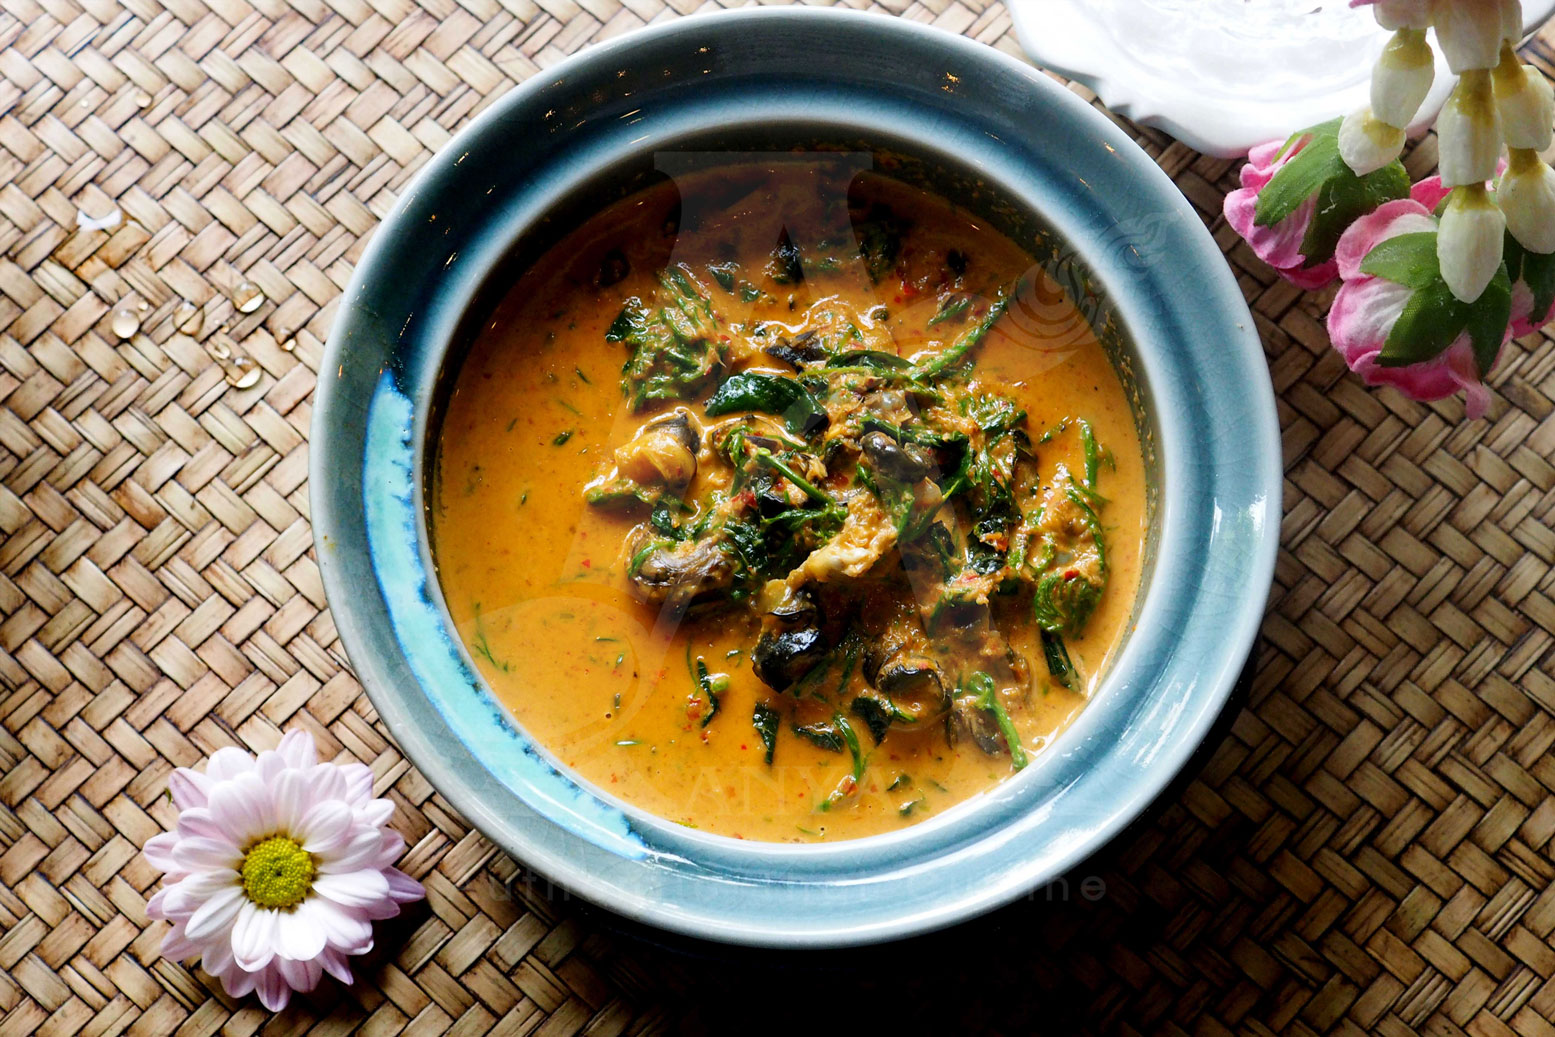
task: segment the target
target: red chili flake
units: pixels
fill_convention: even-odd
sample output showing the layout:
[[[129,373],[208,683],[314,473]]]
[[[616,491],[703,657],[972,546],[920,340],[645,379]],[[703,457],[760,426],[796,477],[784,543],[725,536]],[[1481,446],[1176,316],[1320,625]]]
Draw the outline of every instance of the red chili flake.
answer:
[[[741,744],[740,747],[741,750],[746,750],[748,749],[748,745],[746,744]]]
[[[1071,581],[1079,578],[1080,574],[1077,570],[1071,569],[1064,574],[1065,579]]]
[[[730,336],[726,334],[721,334],[718,339],[723,342],[727,342],[730,341]]]
[[[581,563],[582,567],[587,568],[591,568],[592,564],[590,559],[583,559]]]
[[[903,297],[899,294],[893,297],[893,302],[899,304],[903,301]]]

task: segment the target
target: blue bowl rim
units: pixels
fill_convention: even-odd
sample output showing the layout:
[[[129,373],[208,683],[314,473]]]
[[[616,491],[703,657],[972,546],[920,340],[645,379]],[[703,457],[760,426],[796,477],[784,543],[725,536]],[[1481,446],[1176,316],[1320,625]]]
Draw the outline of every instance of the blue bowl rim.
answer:
[[[332,603],[352,602],[353,588],[335,551],[354,519],[338,513],[330,485],[336,428],[329,418],[352,406],[337,402],[329,372],[340,363],[357,317],[354,305],[379,267],[392,267],[390,226],[456,162],[455,158],[508,112],[569,78],[616,66],[649,41],[696,33],[715,20],[724,31],[734,31],[738,22],[758,33],[768,25],[806,23],[819,31],[869,21],[874,32],[926,39],[963,61],[987,64],[1024,79],[1042,102],[1067,110],[1143,178],[1175,213],[1192,221],[1200,259],[1213,258],[1221,320],[1254,398],[1246,401],[1258,413],[1247,431],[1261,468],[1252,476],[1266,508],[1254,544],[1247,545],[1247,605],[1227,631],[1222,663],[1201,693],[1191,721],[1160,754],[1149,780],[1130,790],[1127,801],[1068,850],[1047,876],[1061,874],[1129,823],[1178,772],[1222,708],[1257,629],[1272,576],[1277,542],[1281,473],[1278,426],[1261,349],[1246,304],[1212,240],[1165,174],[1108,120],[1034,68],[966,38],[888,16],[822,9],[767,8],[694,16],[636,32],[589,49],[517,87],[466,126],[408,184],[394,213],[383,222],[358,264],[325,350],[311,433],[310,487],[317,552],[327,595]],[[376,708],[407,753],[433,784],[484,833],[549,878],[627,917],[687,934],[768,946],[833,946],[894,938],[950,924],[1013,899],[1043,879],[992,889],[907,918],[872,917],[869,925],[768,931],[726,910],[704,918],[664,905],[605,876],[582,874],[564,858],[538,852],[512,820],[489,808],[479,789],[431,744],[395,687],[384,683],[381,661],[362,652],[372,621],[349,605],[335,610],[337,629]],[[678,833],[690,857],[664,853],[643,866],[681,868],[690,882],[698,881],[694,855],[726,839],[694,833]],[[742,843],[777,860],[824,856],[861,843],[806,846]],[[932,831],[932,821],[863,843],[910,845],[918,832]]]

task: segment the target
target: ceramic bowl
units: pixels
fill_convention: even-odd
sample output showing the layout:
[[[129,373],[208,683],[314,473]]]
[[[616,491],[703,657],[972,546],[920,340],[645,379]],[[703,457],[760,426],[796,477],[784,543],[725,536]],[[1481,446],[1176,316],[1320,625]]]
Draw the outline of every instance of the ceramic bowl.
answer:
[[[407,756],[467,819],[544,879],[633,919],[700,938],[777,947],[821,947],[886,940],[953,923],[1036,890],[1094,851],[1138,814],[1178,771],[1222,708],[1259,625],[1272,577],[1280,506],[1281,452],[1270,381],[1254,326],[1234,279],[1202,221],[1164,174],[1114,124],[1034,68],[978,43],[903,20],[827,10],[770,7],[678,20],[599,45],[535,77],[496,102],[426,165],[376,232],[344,295],[321,367],[312,426],[311,495],[318,559],[339,634],[374,705]],[[516,726],[481,681],[450,624],[432,567],[423,503],[429,432],[440,382],[465,325],[540,247],[625,188],[655,153],[761,140],[770,146],[824,140],[897,152],[973,187],[987,218],[1020,234],[1086,304],[1134,395],[1152,476],[1151,562],[1129,638],[1078,721],[1016,777],[967,803],[893,834],[837,844],[777,845],[708,835],[653,818],[583,782]]]

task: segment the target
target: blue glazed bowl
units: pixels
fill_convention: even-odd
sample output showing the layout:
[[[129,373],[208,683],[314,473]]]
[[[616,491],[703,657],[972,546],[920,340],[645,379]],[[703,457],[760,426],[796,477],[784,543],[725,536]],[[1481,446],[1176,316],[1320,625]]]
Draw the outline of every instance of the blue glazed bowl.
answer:
[[[472,823],[533,870],[579,895],[640,921],[711,940],[780,947],[833,946],[887,940],[947,925],[1015,899],[1060,876],[1135,818],[1181,768],[1222,707],[1251,646],[1270,587],[1279,519],[1281,456],[1271,385],[1249,312],[1213,240],[1165,174],[1112,123],[1035,69],[975,42],[898,19],[824,10],[777,7],[678,20],[592,48],[505,95],[430,161],[377,231],[344,296],[321,369],[312,427],[311,498],[319,564],[341,638],[374,705],[410,759]],[[461,329],[539,248],[624,189],[655,152],[752,141],[829,141],[907,154],[973,188],[1002,227],[1031,222],[1039,257],[1096,304],[1088,308],[1133,395],[1154,484],[1148,566],[1129,638],[1077,722],[1015,778],[939,816],[892,834],[828,845],[776,845],[703,834],[652,817],[583,782],[517,728],[481,681],[449,622],[433,570],[422,499],[439,380],[457,361]]]

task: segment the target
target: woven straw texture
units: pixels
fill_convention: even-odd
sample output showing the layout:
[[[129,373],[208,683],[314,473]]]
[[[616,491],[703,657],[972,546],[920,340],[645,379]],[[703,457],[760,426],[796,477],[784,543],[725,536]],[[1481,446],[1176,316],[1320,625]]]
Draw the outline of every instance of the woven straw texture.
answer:
[[[1235,167],[1132,128],[1213,228],[1254,309],[1280,399],[1286,467],[1282,553],[1253,681],[1192,778],[1075,880],[958,931],[879,951],[787,958],[658,947],[528,878],[457,815],[398,753],[346,665],[312,559],[305,476],[311,387],[337,298],[368,237],[409,177],[461,124],[516,83],[594,41],[695,9],[695,0],[0,0],[0,1034],[591,1034],[767,1031],[796,1009],[814,1025],[840,1018],[827,1002],[947,1019],[961,1032],[1555,1035],[1555,757],[1555,402],[1555,345],[1539,335],[1507,348],[1488,420],[1466,425],[1459,401],[1426,407],[1358,384],[1329,349],[1321,319],[1326,303],[1274,280],[1218,216]],[[144,917],[156,879],[136,849],[168,820],[167,773],[229,744],[266,748],[293,725],[314,732],[326,756],[370,763],[411,847],[402,867],[426,883],[428,901],[386,925],[354,988],[328,984],[275,1018],[157,952],[163,928]],[[984,0],[900,0],[886,7],[1018,54],[1004,7]],[[174,333],[181,298],[207,306],[199,336]],[[119,208],[125,220],[107,231],[77,230],[76,218]],[[1555,31],[1526,48],[1545,72],[1555,72]],[[245,280],[264,292],[259,309],[239,314],[231,296]],[[123,341],[111,329],[118,306],[140,319],[141,332]],[[1435,162],[1429,139],[1409,159],[1417,176]]]

